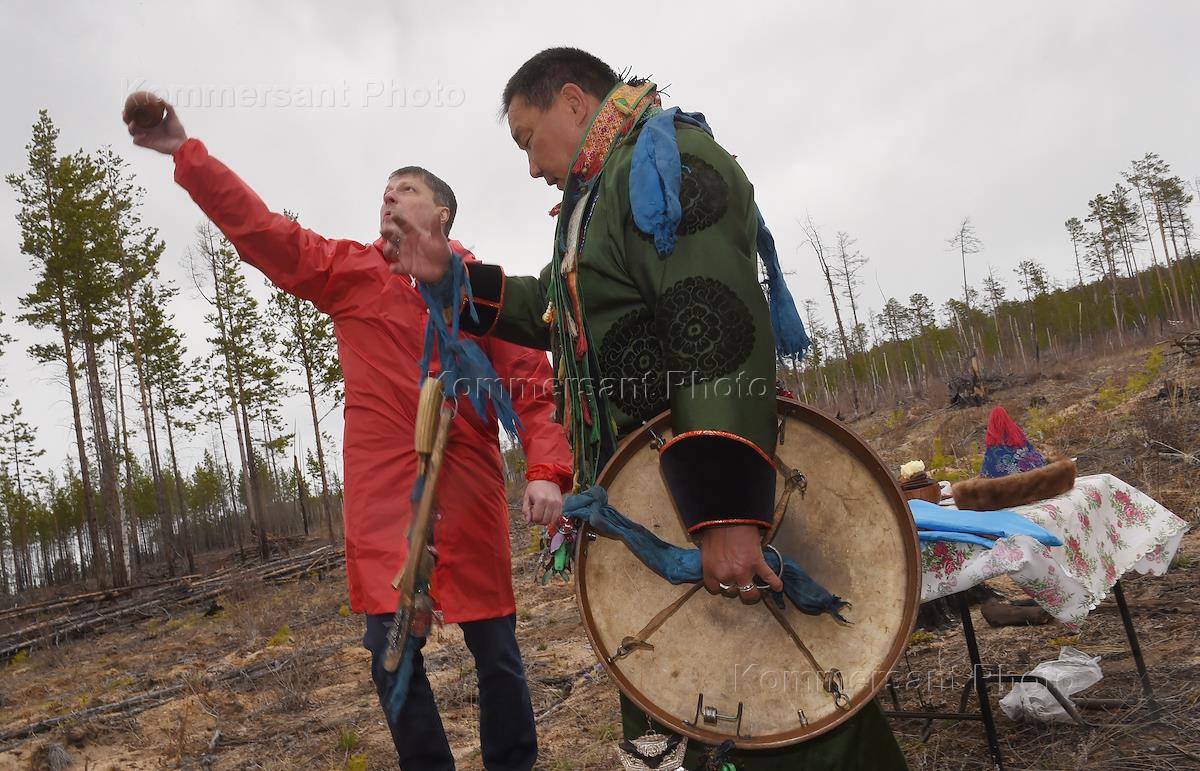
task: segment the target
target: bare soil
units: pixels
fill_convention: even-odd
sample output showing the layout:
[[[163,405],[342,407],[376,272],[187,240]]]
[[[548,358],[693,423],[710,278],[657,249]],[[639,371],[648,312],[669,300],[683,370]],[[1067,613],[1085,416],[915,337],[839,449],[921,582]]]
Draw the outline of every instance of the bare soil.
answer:
[[[292,769],[395,768],[395,757],[370,678],[368,654],[360,645],[364,622],[342,609],[347,597],[343,571],[312,571],[289,583],[237,582],[217,600],[222,610],[206,616],[204,604],[158,612],[0,664],[0,732],[182,684],[173,696],[150,709],[69,720],[30,738],[0,744],[1,769]],[[1200,403],[1154,398],[1167,378],[1188,386],[1200,385],[1200,366],[1167,363],[1136,392],[1113,394],[1145,369],[1150,349],[1141,348],[1073,364],[1049,364],[1038,374],[1021,376],[983,407],[950,410],[939,392],[850,422],[891,465],[933,456],[935,442],[967,472],[980,447],[990,406],[1003,404],[1041,447],[1078,459],[1081,474],[1110,472],[1142,489],[1192,524],[1200,518],[1200,465],[1164,453],[1158,442],[1185,453],[1200,452]],[[1200,599],[1200,534],[1186,535],[1172,570],[1164,577],[1127,576],[1124,583],[1158,702],[1084,713],[1096,727],[1012,722],[996,709],[1000,740],[1008,767],[1047,769],[1137,769],[1200,768],[1200,634],[1194,599]],[[619,724],[616,690],[596,666],[568,585],[541,585],[527,527],[514,519],[512,534],[520,638],[539,726],[542,769],[615,769]],[[1019,673],[1056,656],[1064,643],[1101,657],[1104,678],[1087,697],[1137,697],[1138,681],[1118,613],[1102,606],[1076,633],[1055,623],[1039,627],[990,628],[976,610],[973,617],[985,663]],[[461,769],[479,769],[475,673],[457,626],[435,630],[425,655],[449,737]],[[900,689],[903,708],[954,709],[970,671],[960,628],[915,635],[897,680],[921,685]],[[981,724],[974,722],[938,722],[926,739],[919,721],[897,720],[893,724],[913,769],[991,768]],[[200,570],[210,572],[236,565],[236,554],[204,554]],[[992,588],[1015,598],[1021,594],[1008,580],[997,580]]]

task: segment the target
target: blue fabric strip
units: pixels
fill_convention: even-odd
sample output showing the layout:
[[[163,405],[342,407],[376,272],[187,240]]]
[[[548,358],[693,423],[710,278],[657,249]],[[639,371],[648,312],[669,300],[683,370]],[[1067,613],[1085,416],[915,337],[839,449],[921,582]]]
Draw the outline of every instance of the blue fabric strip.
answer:
[[[419,290],[429,309],[422,359],[420,365],[422,379],[428,375],[435,343],[442,371],[439,376],[447,399],[454,399],[460,394],[466,395],[482,420],[488,420],[487,408],[490,403],[499,423],[514,440],[521,425],[506,388],[487,357],[475,341],[459,334],[459,312],[451,313],[451,324],[448,328],[442,313],[445,307],[455,307],[465,292],[472,320],[478,321],[471,292],[468,274],[459,255],[452,252],[451,267],[446,276],[436,284],[419,283]]]
[[[675,128],[676,122],[697,127],[712,136],[713,132],[701,113],[686,113],[675,107],[660,112],[647,120],[638,137],[632,157],[629,185],[631,207],[636,225],[641,231],[652,235],[658,255],[665,256],[673,251],[682,214],[679,197],[682,169]],[[811,343],[783,275],[774,241],[761,213],[756,206],[757,226],[756,247],[765,269],[772,327],[778,357],[800,359]]]
[[[1005,510],[983,512],[954,509],[940,506],[921,500],[910,500],[909,505],[918,530],[981,534],[1002,537],[1017,535],[1029,536],[1048,546],[1062,546],[1062,541],[1056,535],[1014,512]]]
[[[650,569],[673,584],[693,583],[704,580],[699,549],[678,547],[664,542],[644,527],[630,520],[608,504],[607,494],[603,487],[594,486],[579,494],[568,496],[564,502],[564,515],[585,521],[600,534],[621,540]],[[801,611],[810,615],[828,613],[844,622],[840,612],[847,603],[818,584],[793,560],[785,556],[781,575],[784,586],[783,594]],[[779,574],[779,559],[772,550],[764,550],[764,556],[770,568]],[[783,607],[783,599],[776,593],[768,592],[779,606]]]
[[[956,532],[936,531],[919,530],[918,533],[919,540],[923,542],[937,542],[942,541],[967,543],[981,546],[985,548],[991,549],[995,542],[984,537],[967,533]]]

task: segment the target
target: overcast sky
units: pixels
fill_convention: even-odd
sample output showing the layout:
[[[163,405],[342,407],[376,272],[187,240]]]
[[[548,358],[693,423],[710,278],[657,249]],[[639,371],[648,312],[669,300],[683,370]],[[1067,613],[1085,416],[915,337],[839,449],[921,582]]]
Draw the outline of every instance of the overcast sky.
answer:
[[[304,224],[325,235],[371,241],[377,236],[378,200],[390,169],[423,164],[453,185],[460,205],[454,233],[478,254],[515,272],[536,272],[549,256],[557,191],[527,177],[527,163],[496,116],[505,79],[527,58],[544,47],[569,43],[669,88],[667,103],[705,112],[719,140],[747,170],[797,297],[829,301],[797,221],[809,214],[829,238],[844,229],[869,259],[863,288],[866,305],[922,290],[938,304],[962,290],[959,262],[945,247],[962,217],[970,215],[985,248],[967,267],[975,286],[993,265],[1014,292],[1013,268],[1021,259],[1040,259],[1061,282],[1075,272],[1063,221],[1084,214],[1087,199],[1110,189],[1133,158],[1156,151],[1187,180],[1200,176],[1199,5],[1185,2],[866,2],[553,4],[360,2],[349,5],[295,1],[268,3],[5,2],[0,17],[10,39],[0,50],[5,99],[0,118],[0,171],[23,172],[31,126],[45,107],[60,130],[60,152],[111,145],[127,158],[146,193],[144,216],[167,242],[162,271],[183,290],[174,310],[193,355],[204,350],[203,305],[182,268],[200,212],[173,180],[171,159],[131,145],[118,116],[126,93],[148,87],[176,100],[184,127],[249,182],[272,208],[298,211]],[[0,197],[0,307],[16,340],[0,362],[0,408],[20,398],[52,466],[73,452],[69,401],[53,370],[33,365],[25,348],[51,336],[13,321],[34,277],[20,248],[14,191],[3,185]],[[294,399],[288,422],[299,421],[304,448],[312,446],[300,402]],[[198,435],[182,449],[189,466],[210,439]],[[339,414],[325,423],[340,438]]]

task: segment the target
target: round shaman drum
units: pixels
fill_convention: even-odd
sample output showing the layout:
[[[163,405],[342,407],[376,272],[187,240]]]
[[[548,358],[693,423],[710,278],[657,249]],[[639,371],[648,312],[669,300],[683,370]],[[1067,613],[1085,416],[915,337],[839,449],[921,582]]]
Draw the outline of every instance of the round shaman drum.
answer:
[[[590,644],[624,694],[659,723],[690,738],[714,745],[730,739],[742,748],[775,748],[812,739],[841,723],[873,698],[903,653],[916,618],[920,592],[919,547],[914,523],[899,488],[875,452],[844,425],[816,410],[787,399],[780,399],[776,525],[769,544],[799,563],[819,585],[852,604],[842,612],[849,624],[828,615],[805,616],[788,601],[784,610],[773,614],[767,599],[753,605],[698,590],[689,585],[672,585],[645,566],[620,541],[583,530],[578,541],[576,591]],[[597,481],[607,489],[610,505],[667,542],[686,547],[692,545],[675,510],[658,466],[658,449],[670,436],[670,414],[665,411],[625,439]],[[628,644],[640,632],[649,646]]]

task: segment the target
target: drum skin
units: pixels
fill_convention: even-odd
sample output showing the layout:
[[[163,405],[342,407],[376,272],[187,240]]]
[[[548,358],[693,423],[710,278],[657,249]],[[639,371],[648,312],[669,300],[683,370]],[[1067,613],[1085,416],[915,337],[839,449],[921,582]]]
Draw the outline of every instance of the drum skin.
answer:
[[[823,587],[851,603],[844,625],[828,614],[806,616],[788,602],[784,615],[823,668],[840,670],[850,708],[839,709],[811,664],[766,607],[698,591],[649,638],[654,650],[637,650],[613,662],[608,661],[626,636],[635,635],[654,617],[690,587],[670,584],[643,565],[620,541],[582,531],[577,546],[576,594],[591,645],[622,692],[656,721],[690,738],[714,745],[731,738],[739,747],[765,749],[799,743],[833,729],[873,698],[905,649],[915,621],[920,596],[919,547],[915,526],[901,491],[878,456],[842,423],[812,408],[780,398],[781,435],[776,455],[785,465],[806,475],[807,493],[794,492],[771,537],[771,544],[800,564]],[[666,488],[658,466],[656,437],[670,440],[670,413],[663,413],[626,438],[599,478],[613,507],[672,545],[692,546]],[[696,719],[700,694],[705,705],[728,717],[742,710],[740,735],[735,721]],[[782,473],[777,481],[777,502],[785,491]]]

